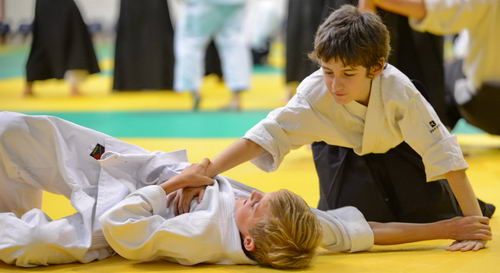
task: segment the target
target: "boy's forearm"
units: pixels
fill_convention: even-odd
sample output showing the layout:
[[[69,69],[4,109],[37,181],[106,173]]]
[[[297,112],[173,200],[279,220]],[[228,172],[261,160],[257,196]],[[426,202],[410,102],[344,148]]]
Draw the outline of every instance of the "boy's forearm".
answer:
[[[186,187],[185,179],[184,181],[182,178],[182,176],[178,175],[177,175],[162,183],[160,186],[165,192],[167,194],[168,194],[182,188]]]
[[[239,139],[220,154],[213,160],[207,170],[208,176],[212,177],[223,172],[243,163],[252,159],[262,154],[265,150],[260,146],[254,142],[250,140],[246,139]]]
[[[451,171],[445,174],[449,184],[461,208],[464,215],[465,216],[477,215],[482,216],[482,212],[481,211],[474,192],[470,183],[464,170],[458,171]]]
[[[179,189],[189,187],[198,187],[202,186],[211,185],[214,183],[214,180],[206,176],[206,171],[210,163],[209,159],[205,157],[201,162],[196,164],[192,164],[188,166],[179,174],[171,178],[164,182],[160,185],[164,191],[168,194]]]
[[[374,234],[374,243],[378,245],[400,244],[426,240],[443,239],[449,239],[449,231],[445,221],[441,221],[439,222],[422,224],[404,223],[399,223],[395,222],[391,223],[385,223],[369,222]]]

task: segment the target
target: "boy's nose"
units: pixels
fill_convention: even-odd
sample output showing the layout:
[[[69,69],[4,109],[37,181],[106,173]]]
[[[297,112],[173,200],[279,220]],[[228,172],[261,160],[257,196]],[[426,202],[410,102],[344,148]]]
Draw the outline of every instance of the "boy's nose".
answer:
[[[340,89],[341,85],[340,81],[336,79],[333,79],[331,83],[331,88],[334,92],[339,89]]]

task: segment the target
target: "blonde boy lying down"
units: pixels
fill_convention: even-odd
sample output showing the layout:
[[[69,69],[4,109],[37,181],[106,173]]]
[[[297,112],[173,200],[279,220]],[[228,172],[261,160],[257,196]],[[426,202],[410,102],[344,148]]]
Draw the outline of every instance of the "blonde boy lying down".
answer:
[[[369,249],[373,244],[390,244],[440,238],[489,240],[491,236],[487,217],[460,217],[429,224],[368,223],[357,209],[349,207],[328,211],[321,211],[309,208],[301,197],[286,190],[265,194],[223,176],[217,176],[215,180],[199,178],[209,165],[208,159],[199,164],[189,165],[184,151],[169,152],[151,152],[90,129],[51,116],[32,116],[0,111],[0,261],[25,267],[31,266],[77,262],[85,263],[108,257],[115,252],[126,258],[143,261],[166,260],[187,265],[202,263],[237,264],[258,264],[281,268],[300,268],[309,265],[318,245],[333,251],[360,251]],[[42,190],[63,195],[70,200],[77,213],[54,221],[40,210]],[[207,185],[201,200],[191,202],[188,212],[179,215],[178,197],[201,185]]]

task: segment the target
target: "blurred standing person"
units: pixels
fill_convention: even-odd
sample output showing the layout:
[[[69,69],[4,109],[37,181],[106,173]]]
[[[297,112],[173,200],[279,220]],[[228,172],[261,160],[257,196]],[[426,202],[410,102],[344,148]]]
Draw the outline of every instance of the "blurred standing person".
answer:
[[[274,40],[282,30],[286,13],[287,0],[259,0],[257,1],[250,2],[248,10],[249,39],[252,55],[253,65],[268,65],[268,56],[271,50],[271,46]]]
[[[176,28],[175,41],[175,54],[176,58],[174,88],[178,92],[189,91],[193,97],[193,110],[198,110],[201,102],[200,88],[204,72],[204,54],[209,41],[214,38],[221,60],[224,80],[232,93],[231,101],[222,110],[241,110],[241,93],[249,88],[251,68],[250,51],[245,39],[244,26],[246,0],[186,0],[184,8]]]
[[[497,67],[500,59],[498,27],[500,26],[500,2],[496,0],[449,0],[445,1],[439,0],[363,0],[361,8],[374,10],[376,7],[407,16],[411,19],[413,28],[420,31],[427,31],[437,34],[454,34],[462,31],[468,38],[465,43],[466,53],[464,59],[459,59],[446,66],[446,88],[452,100],[449,106],[452,109],[459,110],[461,115],[471,124],[491,134],[500,134],[500,123],[498,119],[500,112],[500,71]],[[451,116],[453,124],[457,122],[460,116]]]
[[[33,39],[30,52],[26,66],[26,83],[24,94],[28,96],[33,95],[33,81],[52,79],[66,79],[70,86],[72,95],[79,95],[79,86],[87,75],[100,72],[90,34],[85,24],[76,4],[73,0],[36,0],[35,13],[33,25]]]
[[[115,60],[113,86],[113,90],[119,91],[130,90],[173,90],[174,51],[173,46],[174,32],[170,15],[169,6],[166,0],[146,0],[142,1],[132,0],[121,0],[120,7],[120,13],[117,25],[117,31],[115,53]]]

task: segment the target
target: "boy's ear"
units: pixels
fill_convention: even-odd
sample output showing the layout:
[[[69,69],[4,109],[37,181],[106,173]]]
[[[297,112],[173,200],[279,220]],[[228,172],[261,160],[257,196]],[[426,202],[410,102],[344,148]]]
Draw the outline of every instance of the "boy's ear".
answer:
[[[370,67],[370,72],[369,74],[372,79],[380,75],[382,72],[385,65],[385,59],[381,57],[377,65]]]
[[[245,236],[243,240],[243,244],[244,248],[248,251],[254,251],[255,249],[255,242],[254,238],[248,235],[246,236]]]

